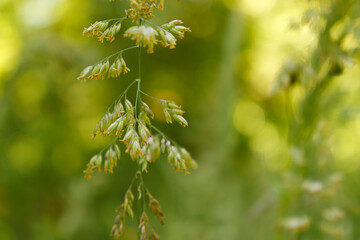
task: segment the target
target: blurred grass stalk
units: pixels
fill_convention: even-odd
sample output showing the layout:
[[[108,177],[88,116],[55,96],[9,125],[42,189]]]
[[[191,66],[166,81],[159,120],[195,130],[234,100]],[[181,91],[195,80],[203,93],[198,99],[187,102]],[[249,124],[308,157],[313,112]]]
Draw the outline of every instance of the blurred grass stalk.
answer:
[[[236,68],[236,58],[239,51],[240,42],[242,41],[242,34],[244,30],[244,22],[241,15],[238,11],[230,10],[227,19],[224,34],[222,38],[221,51],[218,74],[213,90],[213,94],[216,104],[211,116],[208,120],[209,124],[216,123],[216,127],[213,132],[211,147],[207,146],[203,151],[204,156],[199,157],[207,160],[202,167],[206,175],[206,181],[211,182],[209,192],[206,193],[206,198],[210,199],[208,209],[212,209],[209,220],[212,223],[211,234],[208,239],[236,239],[240,238],[238,228],[233,224],[238,222],[240,202],[236,206],[233,204],[240,195],[239,189],[234,189],[233,179],[229,173],[230,169],[231,161],[236,143],[232,122],[233,104],[236,98],[237,80],[235,68]],[[230,215],[220,217],[218,213],[230,213]],[[228,196],[229,191],[232,193],[232,199]]]
[[[280,218],[284,220],[283,224],[286,230],[278,232],[277,239],[326,239],[334,237],[344,239],[345,233],[341,222],[335,221],[328,224],[325,212],[340,207],[330,181],[334,176],[331,159],[327,144],[327,126],[326,111],[323,98],[334,78],[342,74],[344,69],[342,54],[346,54],[342,49],[341,42],[333,39],[331,32],[335,25],[344,20],[356,2],[350,1],[330,1],[326,3],[321,2],[319,7],[324,26],[318,31],[318,41],[308,63],[314,74],[302,84],[306,89],[305,96],[299,104],[299,111],[289,112],[289,135],[288,140],[289,152],[292,152],[292,165],[289,170],[291,177],[298,178],[292,186],[283,189],[279,210]],[[291,96],[292,88],[287,88],[288,103],[292,105]],[[296,84],[300,81],[295,75],[292,84]],[[300,154],[303,161],[296,162]]]

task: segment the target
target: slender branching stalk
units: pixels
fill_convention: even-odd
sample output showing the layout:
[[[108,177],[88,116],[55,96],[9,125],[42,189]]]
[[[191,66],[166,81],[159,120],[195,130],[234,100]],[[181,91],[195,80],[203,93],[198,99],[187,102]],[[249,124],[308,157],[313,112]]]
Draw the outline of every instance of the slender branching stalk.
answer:
[[[114,140],[90,160],[84,173],[86,178],[90,178],[93,172],[113,173],[115,167],[121,156],[121,151],[118,144],[122,143],[125,147],[125,151],[138,165],[138,170],[134,173],[134,177],[125,195],[123,203],[117,209],[117,213],[111,232],[114,239],[119,239],[123,231],[124,224],[128,218],[134,220],[134,203],[137,202],[138,239],[160,239],[154,229],[150,228],[149,219],[147,212],[151,212],[164,226],[164,215],[160,207],[158,200],[154,198],[145,184],[142,174],[148,171],[148,165],[154,162],[162,153],[166,153],[168,161],[175,171],[179,171],[188,174],[190,168],[195,168],[197,165],[188,152],[156,127],[152,125],[151,120],[155,116],[146,102],[142,100],[142,95],[162,105],[165,117],[167,123],[177,122],[184,127],[188,126],[187,120],[183,117],[184,111],[173,101],[155,98],[141,90],[141,82],[143,78],[141,72],[142,61],[141,56],[143,48],[147,48],[147,53],[153,53],[155,45],[160,44],[171,49],[176,48],[177,38],[182,39],[185,32],[190,32],[189,28],[183,26],[182,20],[174,20],[168,23],[158,26],[149,21],[153,16],[154,10],[162,10],[164,5],[163,0],[129,0],[129,9],[125,10],[125,17],[98,21],[83,30],[83,34],[87,36],[94,36],[101,42],[107,41],[112,42],[121,30],[122,21],[131,20],[135,24],[126,30],[123,35],[135,41],[135,45],[119,51],[85,68],[77,79],[82,81],[115,78],[130,71],[123,56],[125,52],[137,49],[138,53],[138,76],[120,95],[107,110],[95,127],[93,133],[93,138],[98,135],[106,136],[114,135]],[[127,97],[128,90],[136,85],[135,102],[131,102]],[[134,188],[138,190],[136,199],[133,192]]]

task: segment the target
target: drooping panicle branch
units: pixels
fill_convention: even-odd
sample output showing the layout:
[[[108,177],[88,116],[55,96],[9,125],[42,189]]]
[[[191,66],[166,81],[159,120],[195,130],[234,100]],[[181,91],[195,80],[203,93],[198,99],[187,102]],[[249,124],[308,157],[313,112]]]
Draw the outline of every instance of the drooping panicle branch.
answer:
[[[108,78],[118,78],[130,71],[123,56],[125,52],[134,49],[138,49],[138,78],[131,83],[120,95],[108,109],[96,125],[93,132],[93,139],[98,135],[106,136],[113,135],[114,139],[110,144],[92,158],[84,172],[87,179],[95,172],[113,173],[122,154],[122,148],[139,167],[125,195],[124,201],[117,209],[118,213],[116,217],[110,234],[117,240],[121,236],[126,219],[129,217],[133,220],[135,214],[133,208],[135,201],[143,201],[142,207],[135,213],[138,217],[138,239],[160,239],[154,230],[150,228],[147,210],[153,213],[159,220],[162,225],[164,224],[164,215],[157,200],[151,195],[144,182],[142,176],[143,172],[148,172],[149,163],[153,163],[163,154],[167,154],[168,161],[174,170],[189,174],[189,169],[198,167],[188,151],[172,140],[152,124],[155,115],[147,103],[142,100],[141,94],[159,102],[163,108],[165,118],[167,123],[177,122],[184,127],[188,127],[188,123],[184,116],[184,112],[179,105],[169,100],[157,99],[141,91],[141,54],[142,48],[147,48],[147,53],[153,53],[155,46],[159,43],[163,46],[172,49],[177,45],[177,38],[182,39],[185,33],[191,30],[184,26],[182,20],[175,20],[157,27],[148,20],[154,16],[154,10],[162,10],[164,5],[163,0],[129,0],[129,8],[125,10],[125,17],[98,21],[83,30],[83,35],[90,37],[95,37],[101,42],[107,41],[113,42],[116,36],[120,33],[123,21],[130,19],[136,24],[124,31],[123,36],[135,41],[135,45],[119,51],[94,64],[87,66],[80,74],[78,79],[84,82],[88,80],[96,80]],[[127,97],[127,91],[137,83],[137,87],[134,104]],[[137,198],[133,195],[132,188],[136,181],[138,192]]]

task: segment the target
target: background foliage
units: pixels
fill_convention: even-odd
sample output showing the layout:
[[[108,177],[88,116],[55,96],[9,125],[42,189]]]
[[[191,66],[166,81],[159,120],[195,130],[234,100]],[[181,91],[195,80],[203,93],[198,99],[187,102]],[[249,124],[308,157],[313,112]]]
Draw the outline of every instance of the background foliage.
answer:
[[[162,204],[166,217],[165,228],[156,225],[163,239],[358,239],[360,222],[359,184],[360,96],[358,56],[354,55],[354,64],[345,68],[343,73],[335,76],[323,92],[317,94],[317,111],[298,113],[309,89],[305,84],[299,84],[273,94],[273,87],[292,62],[304,62],[312,52],[318,37],[308,26],[296,29],[296,23],[312,3],[326,3],[330,1],[245,0],[188,0],[164,2],[166,10],[155,20],[162,23],[174,18],[181,18],[193,31],[171,51],[158,48],[153,55],[143,55],[143,89],[156,97],[174,100],[182,105],[190,124],[189,128],[183,129],[179,126],[168,127],[161,117],[157,119],[159,127],[187,148],[199,164],[199,168],[188,177],[170,172],[170,166],[162,159],[150,167],[152,171],[145,176],[147,185]],[[0,8],[0,239],[108,239],[114,215],[114,207],[120,203],[136,168],[132,160],[123,158],[114,175],[97,174],[90,180],[85,180],[82,171],[91,156],[103,147],[109,139],[90,140],[93,127],[110,104],[136,76],[132,72],[120,79],[111,79],[83,84],[75,79],[82,68],[131,44],[130,39],[100,45],[96,40],[82,36],[83,27],[97,20],[123,15],[123,2],[110,4],[105,0],[1,0]],[[282,227],[287,218],[315,217],[310,222],[311,226],[322,225],[322,220],[310,207],[327,205],[341,209],[346,217],[330,229],[339,229],[340,233],[311,229],[300,234]],[[296,186],[302,186],[305,180],[325,182],[319,175],[327,177],[341,176],[342,182],[335,195],[314,199],[315,203],[299,200]],[[310,119],[317,127],[309,138],[289,137],[291,133],[301,133],[306,126],[298,131],[295,119]],[[296,167],[297,161],[311,162],[328,162],[320,175],[307,174],[302,167]],[[341,11],[347,4],[339,5],[340,25],[360,13],[358,6],[350,12]],[[342,43],[342,49],[358,47],[358,33],[354,31],[353,38]],[[137,234],[130,222],[123,239],[135,239]],[[135,65],[136,53],[128,52],[127,57],[128,66]],[[154,103],[155,116],[161,116],[161,107]]]

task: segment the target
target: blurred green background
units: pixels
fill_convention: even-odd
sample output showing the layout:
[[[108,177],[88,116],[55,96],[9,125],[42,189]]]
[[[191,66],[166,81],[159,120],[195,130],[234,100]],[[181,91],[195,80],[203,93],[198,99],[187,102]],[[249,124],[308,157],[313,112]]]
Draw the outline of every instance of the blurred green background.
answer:
[[[184,129],[176,125],[167,125],[162,117],[161,106],[149,102],[157,117],[155,124],[189,150],[198,162],[199,168],[186,177],[172,171],[164,157],[151,166],[144,182],[160,202],[166,217],[166,227],[154,224],[162,239],[244,240],[283,239],[360,239],[360,190],[359,186],[360,100],[360,68],[356,63],[334,79],[321,97],[315,120],[318,126],[306,146],[323,149],[312,155],[316,161],[329,160],[321,175],[310,178],[305,175],[299,180],[294,161],[311,161],[302,152],[302,148],[288,143],[288,132],[292,121],[286,111],[296,111],[307,90],[300,85],[293,88],[290,96],[285,90],[271,95],[271,90],[283,64],[290,58],[301,59],[317,38],[309,29],[290,30],[291,21],[301,18],[310,1],[266,0],[184,0],[165,2],[165,9],[153,21],[160,24],[173,19],[180,19],[193,30],[172,50],[156,47],[153,55],[143,55],[142,89],[158,98],[172,99],[183,106],[190,126]],[[82,172],[89,159],[112,140],[101,137],[91,140],[92,129],[111,103],[136,76],[135,71],[117,79],[81,83],[75,79],[84,67],[133,44],[130,40],[118,37],[114,44],[104,43],[82,36],[83,28],[98,20],[122,16],[127,1],[112,3],[105,0],[0,0],[0,235],[0,240],[31,239],[37,240],[60,239],[108,239],[116,208],[120,203],[136,169],[135,163],[123,156],[114,175],[95,174],[91,180],[85,180]],[[335,193],[313,199],[299,199],[294,186],[304,186],[303,180],[310,180],[309,191],[323,191],[327,177],[342,183]],[[340,209],[344,217],[324,227],[323,220],[314,216],[312,206],[318,210]],[[136,226],[129,221],[123,239],[136,239]],[[128,67],[136,66],[136,51],[125,53]],[[309,217],[314,230],[301,232],[301,221]]]

